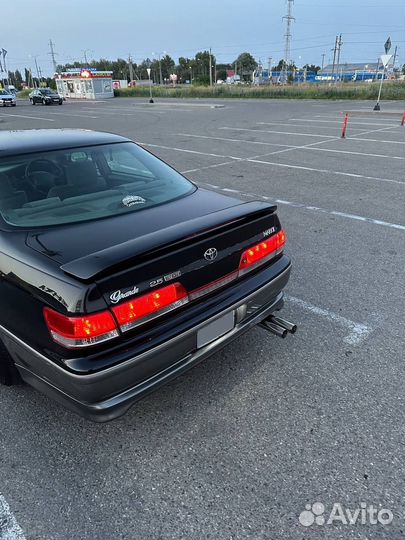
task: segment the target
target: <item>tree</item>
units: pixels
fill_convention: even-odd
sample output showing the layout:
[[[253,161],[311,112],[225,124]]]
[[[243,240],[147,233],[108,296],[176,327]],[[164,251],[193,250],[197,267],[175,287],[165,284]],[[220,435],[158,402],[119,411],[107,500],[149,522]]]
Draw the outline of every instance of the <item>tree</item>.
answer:
[[[402,74],[404,74],[405,76],[405,63],[402,67]]]
[[[251,54],[247,52],[242,52],[235,61],[235,64],[237,64],[237,70],[242,76],[250,79],[253,72],[257,67],[258,65],[256,61]]]
[[[317,72],[322,68],[319,66],[317,66],[313,64],[309,65],[310,64],[307,64],[303,66],[303,69],[307,69],[307,71],[312,72],[318,73]]]
[[[200,51],[195,56],[195,60],[193,66],[193,75],[196,77],[208,77],[208,81],[209,79],[210,51]],[[213,66],[215,63],[215,58],[211,53],[211,65]]]

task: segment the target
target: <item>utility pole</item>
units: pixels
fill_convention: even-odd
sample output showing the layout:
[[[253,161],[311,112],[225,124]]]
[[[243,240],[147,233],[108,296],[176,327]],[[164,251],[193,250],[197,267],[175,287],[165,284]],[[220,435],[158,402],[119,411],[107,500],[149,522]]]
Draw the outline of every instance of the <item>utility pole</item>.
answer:
[[[268,60],[268,74],[269,82],[272,78],[272,57],[269,57]]]
[[[159,58],[158,56],[159,62],[159,76],[160,86],[164,85],[163,84],[162,70],[161,61],[161,53],[159,53]]]
[[[128,58],[129,69],[129,73],[130,81],[133,81],[133,67],[132,60],[130,52]]]
[[[338,45],[338,36],[336,36],[335,40],[335,44],[334,49],[332,49],[334,53],[333,58],[332,75],[332,81],[333,83],[333,79],[335,71],[336,57]]]
[[[324,54],[323,52],[322,57],[322,64],[321,69],[325,68],[324,67],[325,52]]]
[[[283,61],[283,72],[282,79],[285,84],[287,81],[288,66],[290,62],[290,56],[292,35],[291,33],[292,21],[296,20],[292,15],[292,7],[295,0],[288,0],[288,10],[287,14],[281,19],[285,19],[287,22],[285,38],[284,63]]]
[[[396,45],[394,52],[393,59],[392,70],[394,74],[395,69],[395,65],[397,56],[397,52],[398,48]]]
[[[343,43],[342,40],[342,36],[340,33],[339,38],[339,39],[337,43],[337,65],[336,69],[337,77],[339,76],[339,69],[340,59],[341,47]],[[337,83],[337,78],[336,81]]]
[[[210,83],[211,88],[213,84],[212,71],[212,60],[211,47],[209,50],[209,67]]]
[[[50,39],[49,42],[50,49],[50,53],[49,54],[51,55],[54,71],[55,74],[57,71],[57,66],[56,57],[55,59],[56,54],[54,50],[54,44],[52,41],[52,39]]]
[[[34,59],[36,68],[36,70],[38,78],[38,88],[40,85],[40,73],[37,61],[37,57],[35,55]]]

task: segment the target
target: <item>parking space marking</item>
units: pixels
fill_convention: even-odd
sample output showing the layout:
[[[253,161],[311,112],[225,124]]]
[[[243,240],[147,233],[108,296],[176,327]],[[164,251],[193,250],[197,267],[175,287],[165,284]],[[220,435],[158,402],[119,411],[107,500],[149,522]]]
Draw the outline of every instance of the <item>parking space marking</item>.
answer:
[[[405,157],[394,156],[382,154],[378,154],[334,149],[317,148],[316,145],[323,144],[327,142],[334,142],[329,139],[326,141],[321,141],[313,143],[309,145],[291,145],[279,143],[274,143],[259,141],[251,141],[244,139],[238,139],[226,138],[203,135],[199,135],[184,133],[178,133],[175,135],[197,138],[217,140],[227,142],[245,143],[266,146],[273,146],[282,147],[294,150],[294,149],[317,150],[325,152],[349,154],[360,155],[371,157],[388,158],[404,160]],[[340,140],[340,137],[336,137],[336,140]]]
[[[269,125],[277,125],[287,127],[306,127],[305,125],[301,124],[294,124],[289,122],[291,121],[286,121],[288,122],[257,122],[257,125],[264,125],[262,126]],[[336,126],[315,126],[319,129],[332,129],[336,130]],[[352,129],[360,131],[365,128],[354,128]]]
[[[352,346],[357,346],[363,342],[369,335],[373,329],[365,324],[357,323],[334,312],[317,306],[299,298],[285,294],[285,299],[290,303],[297,306],[318,316],[323,317],[334,323],[342,326],[348,329],[349,333],[343,338],[343,342]]]
[[[9,506],[7,502],[4,497],[0,493],[0,540],[25,540],[25,536],[22,530],[11,511]]]
[[[87,118],[97,119],[100,117],[96,116],[92,116],[85,114],[76,114],[68,112],[64,113],[65,112],[49,112],[49,114],[53,115],[70,116],[74,117]]]
[[[3,117],[14,117],[27,119],[42,120],[52,122],[56,121],[53,119],[46,118],[42,117],[30,116],[19,114],[13,114],[9,113],[11,114],[1,114],[0,116]]]
[[[405,231],[405,226],[403,225],[397,224],[358,215],[332,210],[325,209],[320,207],[306,205],[302,203],[297,203],[281,199],[275,199],[271,197],[257,194],[234,190],[240,196],[249,198],[260,199],[281,205],[289,206],[295,208],[300,208],[306,210],[330,215],[363,222],[375,225],[383,226],[402,231]],[[225,188],[212,184],[200,181],[195,181],[196,184],[204,186],[221,191],[224,191],[230,188]],[[182,173],[185,174],[186,170]]]
[[[376,177],[341,171],[335,171],[327,169],[322,169],[304,166],[268,161],[257,159],[261,157],[265,157],[295,149],[295,147],[250,157],[245,158],[230,156],[214,154],[197,151],[159,145],[144,143],[137,141],[140,145],[166,149],[176,151],[216,157],[220,157],[233,161],[227,161],[220,163],[182,171],[182,174],[197,172],[203,170],[227,165],[236,162],[246,162],[262,164],[264,165],[277,167],[311,171],[331,175],[331,174],[359,179],[370,180],[403,185],[405,182],[393,179]],[[304,149],[311,145],[306,145],[298,148]],[[320,144],[323,142],[330,142],[328,141],[321,141],[321,142],[311,144]]]
[[[343,120],[343,116],[341,120],[321,120],[301,118],[292,118],[288,120],[291,121],[300,121],[316,123],[325,123],[329,124],[333,123],[342,124]],[[398,127],[400,125],[398,124],[372,123],[358,122],[352,119],[349,114],[349,124],[376,126]],[[261,122],[260,122],[260,124],[266,124]]]
[[[140,112],[150,114],[150,110],[131,108],[132,109],[112,108],[97,110],[97,114],[107,116],[105,115],[122,116],[133,116]],[[155,113],[165,115],[168,111],[154,110]],[[83,109],[84,111],[89,112],[95,112],[91,109]]]
[[[239,131],[246,131],[258,133],[269,133],[286,135],[301,136],[313,137],[320,138],[327,138],[336,139],[336,135],[313,134],[305,133],[289,132],[270,130],[261,130],[249,128],[226,127],[219,127],[218,129],[224,130]]]
[[[136,141],[139,145],[148,147],[152,147],[164,149],[168,150],[195,154],[208,156],[213,157],[225,158],[238,161],[242,160],[246,160],[246,158],[237,157],[233,156],[222,155],[211,153],[202,152],[193,150],[185,149],[174,147],[170,147],[162,145],[153,144]]]
[[[332,174],[340,176],[344,176],[354,178],[384,182],[398,184],[402,186],[405,182],[393,179],[376,177],[365,175],[340,171],[336,171],[327,169],[321,169],[310,167],[290,164],[274,162],[250,158],[246,159],[246,161],[254,163],[258,163],[271,166],[285,168],[290,168],[300,170],[305,170],[309,171],[322,173],[327,174]]]

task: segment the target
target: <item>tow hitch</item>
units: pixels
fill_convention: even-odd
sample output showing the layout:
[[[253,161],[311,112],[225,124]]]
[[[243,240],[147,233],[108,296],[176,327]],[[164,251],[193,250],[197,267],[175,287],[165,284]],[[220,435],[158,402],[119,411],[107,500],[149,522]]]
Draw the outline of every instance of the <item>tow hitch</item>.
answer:
[[[288,333],[294,334],[297,330],[297,325],[279,317],[273,316],[275,315],[270,315],[268,318],[263,320],[259,325],[262,328],[282,338],[286,337]]]

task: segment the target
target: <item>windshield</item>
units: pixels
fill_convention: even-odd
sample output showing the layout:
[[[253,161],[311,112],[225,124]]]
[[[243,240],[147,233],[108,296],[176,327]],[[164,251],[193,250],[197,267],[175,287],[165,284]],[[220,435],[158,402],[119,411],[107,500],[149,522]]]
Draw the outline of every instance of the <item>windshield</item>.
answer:
[[[47,95],[54,94],[55,92],[51,90],[47,89],[42,89],[44,90],[40,90],[40,93],[43,95]]]
[[[5,90],[0,90],[0,95],[10,95],[10,92],[9,92]]]
[[[135,144],[129,142],[46,152],[4,158],[0,160],[0,214],[5,221],[14,226],[31,228],[93,220],[138,211],[171,201],[195,191],[195,186],[167,165]]]

